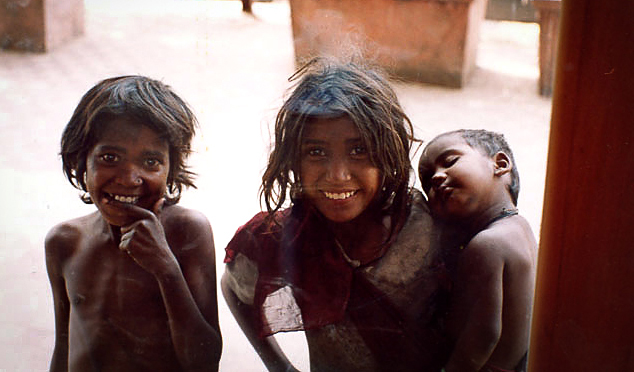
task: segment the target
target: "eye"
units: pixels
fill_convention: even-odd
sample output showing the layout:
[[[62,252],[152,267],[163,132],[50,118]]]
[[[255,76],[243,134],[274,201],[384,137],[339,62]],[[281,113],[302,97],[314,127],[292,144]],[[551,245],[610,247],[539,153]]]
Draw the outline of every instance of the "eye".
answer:
[[[148,168],[155,168],[159,167],[162,163],[161,160],[154,158],[149,158],[144,160],[144,165]]]
[[[99,158],[102,162],[107,163],[114,163],[120,160],[119,156],[115,154],[107,153],[99,156]]]
[[[459,159],[459,156],[457,155],[449,155],[443,159],[442,164],[445,167],[450,167],[456,163]]]
[[[318,158],[325,157],[326,153],[324,149],[319,147],[310,147],[305,150],[306,155],[312,158]]]
[[[365,146],[361,145],[356,145],[358,146],[353,147],[350,153],[350,154],[354,156],[357,155],[363,155],[367,154],[367,150],[366,150]]]

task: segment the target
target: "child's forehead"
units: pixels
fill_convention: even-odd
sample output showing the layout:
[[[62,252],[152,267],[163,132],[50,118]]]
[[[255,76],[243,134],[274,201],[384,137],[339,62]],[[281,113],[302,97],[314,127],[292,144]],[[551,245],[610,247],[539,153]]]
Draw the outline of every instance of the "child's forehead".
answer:
[[[168,141],[156,130],[142,120],[128,117],[115,117],[101,123],[95,134],[95,138],[97,142],[109,142],[113,143],[135,141],[139,143],[169,147]]]
[[[423,153],[423,157],[434,157],[439,155],[448,150],[455,148],[463,148],[466,146],[471,147],[468,143],[460,134],[456,133],[450,133],[441,135],[433,139],[426,147]]]
[[[352,119],[347,116],[341,116],[337,117],[330,117],[316,118],[307,123],[303,131],[302,141],[312,137],[336,138],[347,137],[360,137],[361,133],[359,129]]]

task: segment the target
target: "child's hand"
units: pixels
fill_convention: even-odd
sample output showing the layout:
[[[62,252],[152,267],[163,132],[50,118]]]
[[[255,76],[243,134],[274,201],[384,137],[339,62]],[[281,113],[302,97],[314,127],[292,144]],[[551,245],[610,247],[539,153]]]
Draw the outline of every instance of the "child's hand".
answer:
[[[126,252],[144,269],[154,276],[168,272],[177,262],[169,247],[165,237],[165,233],[158,217],[164,203],[164,199],[162,198],[156,202],[151,211],[132,204],[125,204],[124,208],[126,208],[129,214],[137,220],[129,225],[121,226],[121,241],[118,248]]]

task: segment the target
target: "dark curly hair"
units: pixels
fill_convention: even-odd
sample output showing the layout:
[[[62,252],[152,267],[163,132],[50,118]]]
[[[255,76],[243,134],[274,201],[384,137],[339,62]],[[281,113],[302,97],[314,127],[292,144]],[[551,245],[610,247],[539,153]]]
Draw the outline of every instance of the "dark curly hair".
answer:
[[[186,160],[191,152],[191,142],[198,124],[196,118],[187,104],[164,83],[142,76],[131,75],[110,78],[100,81],[83,96],[63,132],[61,140],[61,153],[64,173],[73,186],[84,192],[81,198],[86,203],[92,203],[84,180],[87,156],[96,143],[105,124],[116,118],[128,118],[142,122],[168,142],[170,167],[167,182],[166,204],[176,204],[179,200],[183,187],[195,187],[194,180],[195,174],[187,169]]]
[[[293,202],[293,190],[300,182],[299,170],[301,139],[307,124],[318,118],[335,118],[346,116],[355,124],[369,151],[373,164],[380,169],[382,176],[382,193],[378,202],[380,206],[395,200],[402,200],[408,191],[411,171],[410,152],[413,142],[420,142],[414,138],[412,124],[400,105],[397,97],[386,78],[378,68],[363,65],[353,62],[343,62],[330,58],[321,57],[312,60],[298,70],[288,81],[299,80],[277,114],[274,134],[275,140],[261,184],[260,195],[267,209],[271,214],[281,208],[289,196]]]

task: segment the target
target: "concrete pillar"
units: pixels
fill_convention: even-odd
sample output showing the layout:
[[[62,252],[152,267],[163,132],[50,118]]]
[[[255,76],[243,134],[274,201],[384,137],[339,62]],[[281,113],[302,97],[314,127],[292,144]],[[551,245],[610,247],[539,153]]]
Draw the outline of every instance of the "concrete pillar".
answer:
[[[467,81],[474,67],[480,28],[486,8],[487,0],[296,0],[290,0],[293,33],[296,58],[300,63],[320,54],[335,55],[360,54],[375,61],[385,69],[407,80],[461,88]]]
[[[0,49],[14,49],[35,52],[46,52],[71,39],[83,34],[84,30],[84,7],[83,0],[0,0]]]

